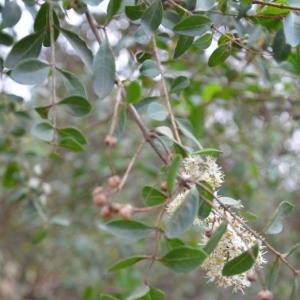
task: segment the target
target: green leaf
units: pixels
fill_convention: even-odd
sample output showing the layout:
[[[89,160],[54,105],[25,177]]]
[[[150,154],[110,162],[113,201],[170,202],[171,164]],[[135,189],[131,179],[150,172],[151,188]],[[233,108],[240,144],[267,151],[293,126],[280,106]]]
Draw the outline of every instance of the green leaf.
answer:
[[[196,48],[201,50],[206,49],[210,46],[212,41],[213,35],[212,33],[206,33],[204,34],[194,42],[194,45]]]
[[[189,272],[199,267],[204,261],[208,255],[204,250],[200,248],[196,248],[188,246],[181,246],[176,248],[175,248],[170,251],[163,257],[159,261],[167,267],[177,272],[185,272],[183,273]]]
[[[212,9],[215,5],[216,0],[204,0],[206,1],[201,0],[197,0],[195,10],[200,11],[207,11]]]
[[[166,195],[161,191],[151,186],[145,186],[142,191],[142,194],[146,201],[146,204],[149,206],[153,206],[158,205],[164,203],[166,199]]]
[[[133,21],[140,19],[145,11],[147,7],[146,6],[144,2],[140,4],[135,6],[126,6],[125,9],[125,13],[128,18]]]
[[[51,124],[46,122],[42,122],[33,126],[31,130],[32,135],[40,139],[45,141],[50,142],[53,140],[54,136],[54,132],[53,128]]]
[[[270,220],[265,227],[263,231],[266,234],[277,234],[281,232],[283,228],[283,224],[282,223],[283,219],[284,219],[290,215],[293,210],[295,206],[287,201],[282,201],[284,202],[281,202],[276,210]]]
[[[149,293],[150,288],[149,287],[149,286],[143,284],[133,291],[133,293],[127,298],[126,299],[126,300],[130,300],[141,299],[141,297],[142,297]]]
[[[165,233],[168,238],[174,238],[178,237],[190,228],[196,218],[199,205],[199,195],[196,187],[192,186],[190,190],[187,193],[184,200],[174,212],[166,225]]]
[[[215,155],[213,156],[223,153],[223,151],[217,149],[211,148],[206,148],[204,149],[203,149],[193,152],[192,155]]]
[[[11,46],[14,42],[14,38],[10,35],[2,31],[0,31],[0,44],[7,46]]]
[[[119,10],[121,7],[121,3],[122,5],[123,0],[110,0],[108,5],[107,10],[106,22],[107,24],[111,21],[114,16]]]
[[[183,54],[190,48],[193,43],[194,39],[194,37],[182,35],[180,35],[174,52],[174,59],[178,58],[179,57]]]
[[[96,93],[99,97],[101,99],[105,98],[111,91],[113,89],[115,81],[115,60],[110,45],[106,39],[100,46],[100,47],[94,58],[93,67],[94,78],[93,79],[93,86]]]
[[[164,300],[165,298],[165,293],[162,291],[161,290],[150,287],[149,293],[144,296],[139,299],[141,300]]]
[[[202,199],[203,198],[212,203],[213,203],[214,198],[213,195],[213,189],[209,183],[204,181],[200,183],[206,187],[206,189],[210,191],[210,193],[199,186],[197,186],[197,189],[200,196],[199,206],[198,213],[197,213],[199,218],[202,219],[204,219],[208,217],[211,212],[212,208],[211,206]]]
[[[110,295],[105,294],[101,294],[100,296],[100,300],[120,300]]]
[[[227,44],[223,44],[214,50],[210,57],[209,58],[208,63],[209,67],[215,67],[220,65],[230,56],[231,52],[231,44],[229,43]]]
[[[173,81],[171,85],[171,89],[170,91],[171,93],[175,93],[180,91],[189,87],[190,83],[190,79],[185,76],[177,76]]]
[[[2,180],[2,184],[4,188],[11,188],[13,187],[20,182],[21,177],[20,176],[20,169],[18,164],[14,162],[11,162],[7,164],[4,172]]]
[[[277,62],[280,62],[286,60],[291,50],[291,46],[287,44],[286,43],[284,33],[282,26],[276,33],[272,46],[274,54],[274,57]]]
[[[293,247],[287,252],[283,255],[285,258],[289,257],[291,255],[295,252],[300,248],[300,243],[296,243],[298,244],[293,245]]]
[[[78,141],[71,137],[68,137],[61,139],[59,143],[59,146],[75,152],[79,152],[84,150],[83,146]]]
[[[228,197],[219,197],[218,200],[224,205],[232,207],[239,209],[242,208],[243,204],[242,206],[241,200],[236,200],[232,198]]]
[[[49,106],[37,107],[34,108],[35,110],[39,115],[42,119],[49,119],[49,113],[52,107],[51,105],[47,105]]]
[[[9,53],[4,63],[4,66],[10,69],[12,69],[19,63],[23,60],[25,59],[32,58],[36,58],[39,56],[41,49],[45,33],[44,31],[38,31],[23,38],[15,43],[13,47]]]
[[[162,25],[167,28],[167,29],[172,30],[175,25],[180,21],[180,17],[179,16],[175,11],[169,10],[164,10],[163,15]]]
[[[274,286],[275,283],[278,275],[280,265],[280,261],[277,257],[270,270],[267,274],[266,279],[267,287],[269,290],[273,290]]]
[[[85,64],[89,71],[91,71],[93,67],[93,56],[92,52],[88,46],[87,47],[87,42],[82,39],[79,35],[71,31],[61,28],[60,29],[61,32],[71,45],[74,49],[75,51],[81,59],[84,64]]]
[[[134,256],[128,257],[124,259],[119,261],[108,268],[107,272],[113,272],[122,269],[126,268],[133,265],[134,264],[142,260],[149,259],[149,256],[143,255],[138,255]]]
[[[209,24],[213,22],[207,17],[200,15],[192,15],[194,16],[189,16],[184,19],[174,26],[173,30],[174,32],[182,35],[193,36],[200,36],[208,29],[207,26]]]
[[[58,133],[61,138],[64,138],[69,137],[75,140],[82,145],[86,145],[87,143],[87,141],[83,134],[78,130],[76,128],[69,127],[65,128],[57,129]]]
[[[259,246],[257,242],[255,245],[250,248],[252,255],[247,251],[244,252],[238,256],[231,260],[226,263],[223,268],[222,273],[223,276],[232,276],[243,273],[247,271],[253,266],[255,262],[254,258],[256,259],[258,255],[259,250]]]
[[[139,101],[142,95],[142,88],[137,80],[133,80],[135,81],[130,82],[130,84],[126,86],[125,85],[126,93],[126,99],[127,103],[135,103]]]
[[[173,159],[169,168],[167,172],[167,188],[170,194],[173,192],[175,184],[176,184],[177,172],[181,164],[182,158],[180,155],[176,155]]]
[[[225,232],[227,228],[227,224],[226,222],[222,222],[214,232],[213,232],[203,250],[209,255],[212,253],[217,246],[222,237]]]
[[[58,106],[62,106],[67,112],[74,116],[79,117],[83,116],[87,114],[91,111],[92,108],[90,102],[89,104],[88,100],[80,96],[75,96],[77,95],[73,96],[70,96],[66,98],[65,98],[57,103]]]
[[[284,32],[286,39],[287,43],[291,45],[292,47],[296,47],[300,42],[300,16],[293,12],[291,12],[284,18],[283,22],[283,26]]]
[[[32,236],[31,240],[32,244],[37,244],[41,242],[47,235],[48,234],[48,230],[44,228],[43,228],[39,230]]]
[[[31,58],[22,61],[18,64],[16,66],[12,71],[10,75],[13,80],[21,84],[26,85],[32,85],[39,84],[45,81],[47,77],[50,70],[50,69],[49,65],[37,59]]]
[[[161,73],[160,72],[156,64],[153,60],[149,59],[148,59],[144,61],[140,69],[140,73],[144,76],[152,78],[157,76]]]
[[[126,128],[127,120],[126,107],[124,106],[120,106],[118,110],[117,117],[117,121],[116,128],[114,134],[114,136],[117,140],[120,139],[124,132]]]
[[[63,80],[67,93],[69,96],[74,95],[78,95],[84,97],[82,98],[86,98],[86,94],[85,89],[83,85],[76,75],[65,70],[59,69],[58,70]]]
[[[164,106],[157,102],[154,102],[150,103],[147,109],[147,114],[150,119],[160,121],[164,121],[167,117],[169,114],[167,110]]]
[[[35,18],[34,25],[34,29],[35,31],[46,30],[46,33],[44,37],[43,44],[46,47],[50,47],[51,45],[50,31],[49,12],[50,7],[48,3],[43,3],[45,4],[42,4]],[[53,14],[53,21],[56,26],[55,28],[54,26],[54,41],[56,41],[59,35],[59,20],[57,15],[54,10],[52,10]]]
[[[99,224],[98,226],[100,229],[122,238],[127,239],[133,242],[145,237],[146,236],[153,231],[153,228],[141,222],[132,220],[120,220],[116,220],[108,221],[107,223]]]
[[[149,38],[151,37],[153,33],[157,30],[162,21],[163,11],[162,3],[161,0],[154,0],[143,14],[141,18],[141,25],[143,30],[148,37]]]
[[[190,124],[189,124],[187,120],[176,118],[176,120],[175,120],[178,127],[182,134],[184,135],[192,141],[198,146],[198,148],[202,149],[203,148],[199,141],[197,139],[193,134],[192,132],[192,128]]]
[[[17,24],[21,18],[22,14],[22,13],[21,9],[17,3],[17,1],[5,0],[5,2],[4,6],[1,11],[2,21],[1,27],[3,28],[10,27],[10,28]]]

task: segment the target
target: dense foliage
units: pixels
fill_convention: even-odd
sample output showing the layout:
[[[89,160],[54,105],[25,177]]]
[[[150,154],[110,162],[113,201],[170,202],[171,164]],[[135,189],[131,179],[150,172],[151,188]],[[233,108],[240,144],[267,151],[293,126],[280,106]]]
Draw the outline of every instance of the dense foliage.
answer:
[[[0,49],[1,79],[0,106],[0,196],[0,298],[9,300],[22,299],[221,299],[299,299],[299,206],[297,202],[300,176],[299,136],[300,6],[297,0],[262,1],[258,0],[146,0],[66,0],[60,1],[6,0],[1,2]]]

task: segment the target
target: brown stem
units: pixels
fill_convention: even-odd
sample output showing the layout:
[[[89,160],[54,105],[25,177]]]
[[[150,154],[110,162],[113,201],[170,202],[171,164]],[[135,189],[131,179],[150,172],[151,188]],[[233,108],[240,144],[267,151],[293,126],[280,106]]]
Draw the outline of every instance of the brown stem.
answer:
[[[279,4],[271,2],[266,2],[258,0],[252,0],[252,4],[257,4],[265,6],[270,6],[282,9],[288,9],[298,11],[300,11],[300,7],[293,6],[281,4]]]

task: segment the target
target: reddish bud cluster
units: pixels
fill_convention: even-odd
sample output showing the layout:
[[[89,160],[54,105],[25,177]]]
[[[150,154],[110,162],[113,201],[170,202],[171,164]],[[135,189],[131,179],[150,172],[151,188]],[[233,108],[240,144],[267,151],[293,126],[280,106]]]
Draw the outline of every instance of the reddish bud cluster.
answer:
[[[273,295],[271,291],[267,290],[263,290],[259,292],[258,295],[258,299],[261,300],[271,300],[273,299]]]

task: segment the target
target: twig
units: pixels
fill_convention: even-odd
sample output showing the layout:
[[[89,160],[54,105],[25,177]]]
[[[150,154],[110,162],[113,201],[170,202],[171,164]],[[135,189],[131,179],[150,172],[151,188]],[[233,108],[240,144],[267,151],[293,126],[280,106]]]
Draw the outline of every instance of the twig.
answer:
[[[123,187],[133,166],[137,158],[141,152],[142,149],[146,141],[143,139],[141,143],[140,143],[131,160],[126,170],[118,187],[118,191],[120,191]]]
[[[257,4],[265,6],[270,6],[275,7],[281,9],[288,9],[298,11],[300,11],[300,7],[293,6],[281,4],[279,4],[272,2],[266,2],[258,0],[252,0],[252,4]]]
[[[111,126],[109,131],[109,135],[112,136],[114,135],[117,125],[118,113],[119,107],[121,103],[121,87],[118,87],[116,98],[116,99],[115,103],[112,117],[112,121]]]
[[[186,13],[188,15],[192,15],[194,14],[190,11],[186,9],[174,1],[172,0],[168,0],[168,2],[175,6]]]
[[[156,43],[154,36],[153,36],[152,40],[154,56],[160,72],[161,78],[162,87],[164,98],[164,100],[168,110],[171,122],[172,127],[174,134],[176,142],[180,144],[181,146],[181,141],[176,123],[170,100],[169,94],[168,92],[166,83],[163,69],[160,60]]]

